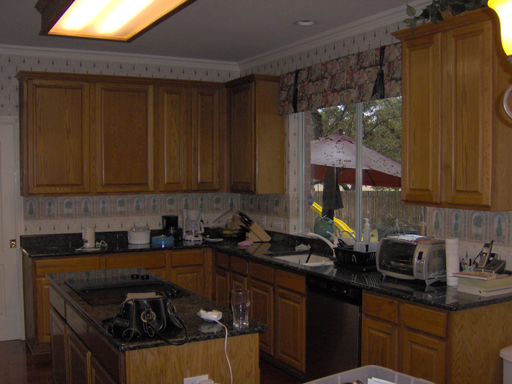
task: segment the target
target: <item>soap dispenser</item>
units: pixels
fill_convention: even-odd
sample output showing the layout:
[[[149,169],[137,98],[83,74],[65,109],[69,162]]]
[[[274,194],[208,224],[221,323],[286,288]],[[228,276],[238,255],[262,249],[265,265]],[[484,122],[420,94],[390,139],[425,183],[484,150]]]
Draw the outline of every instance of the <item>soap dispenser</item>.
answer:
[[[370,234],[371,230],[369,220],[368,218],[364,218],[363,235],[363,242],[365,245],[366,251],[367,253],[369,249],[370,239]]]

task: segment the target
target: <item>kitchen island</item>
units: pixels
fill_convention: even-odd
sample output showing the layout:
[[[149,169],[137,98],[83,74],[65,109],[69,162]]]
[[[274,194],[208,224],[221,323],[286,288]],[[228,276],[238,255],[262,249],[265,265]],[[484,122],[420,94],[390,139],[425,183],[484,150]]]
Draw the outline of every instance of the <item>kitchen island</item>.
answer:
[[[217,309],[223,313],[222,323],[226,325],[228,333],[227,352],[231,365],[234,382],[258,384],[259,380],[259,362],[258,335],[267,329],[265,325],[251,320],[247,329],[233,330],[231,310],[165,280],[141,268],[117,269],[47,274],[50,283],[49,294],[54,379],[56,383],[72,382],[77,383],[182,383],[184,378],[202,375],[207,375],[216,382],[230,383],[230,370],[224,353],[225,329],[216,323],[206,323],[196,315],[201,308]],[[103,320],[115,315],[124,297],[123,288],[115,288],[119,281],[130,284],[133,276],[146,276],[148,285],[133,285],[133,289],[151,289],[171,292],[174,297],[172,301],[188,331],[188,341],[182,345],[169,345],[159,339],[125,341],[110,335],[103,324]],[[170,340],[178,341],[184,339],[185,331],[178,331],[165,334]],[[97,284],[99,289],[90,288]]]

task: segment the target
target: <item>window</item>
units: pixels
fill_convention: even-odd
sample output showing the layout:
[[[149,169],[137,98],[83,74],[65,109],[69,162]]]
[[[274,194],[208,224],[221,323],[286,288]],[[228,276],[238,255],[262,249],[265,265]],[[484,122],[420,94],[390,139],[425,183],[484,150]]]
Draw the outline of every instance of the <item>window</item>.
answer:
[[[401,156],[401,98],[389,98],[355,104],[332,107],[310,112],[311,122],[305,129],[305,146],[310,145],[310,157],[305,159],[305,185],[309,185],[310,191],[304,191],[307,198],[305,211],[309,210],[309,230],[313,230],[315,222],[320,215],[337,219],[338,226],[348,231],[354,231],[356,238],[361,238],[363,222],[363,218],[368,218],[372,228],[372,240],[377,240],[392,233],[417,233],[417,223],[424,220],[424,207],[402,205],[400,196]]]

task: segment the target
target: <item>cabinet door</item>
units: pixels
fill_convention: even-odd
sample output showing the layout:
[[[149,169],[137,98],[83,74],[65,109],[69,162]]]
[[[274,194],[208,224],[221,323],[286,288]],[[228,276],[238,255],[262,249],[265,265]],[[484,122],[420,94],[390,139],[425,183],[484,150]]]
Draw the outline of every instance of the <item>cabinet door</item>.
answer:
[[[94,357],[91,357],[91,384],[118,384],[103,367]]]
[[[105,269],[125,268],[141,267],[166,279],[166,252],[150,252],[148,253],[131,253],[107,255],[105,257]]]
[[[22,173],[21,178],[23,195],[74,194],[83,194],[90,193],[90,157],[89,86],[87,82],[42,80],[35,79],[22,83],[21,118],[21,143]]]
[[[421,333],[406,329],[402,331],[402,366],[401,371],[406,374],[439,384],[445,384],[446,349],[446,342],[437,338]]]
[[[67,337],[67,359],[68,365],[66,368],[68,375],[68,383],[79,384],[90,384],[90,366],[91,352],[83,342],[68,328]]]
[[[246,275],[239,274],[232,271],[230,273],[230,284],[231,290],[238,289],[247,289],[247,284],[248,280]]]
[[[53,380],[55,384],[66,384],[67,381],[66,376],[66,324],[60,315],[52,308],[50,308],[50,323],[51,335],[52,369]]]
[[[190,163],[190,159],[192,151],[190,147],[190,123],[189,110],[188,87],[184,86],[168,86],[164,87],[160,87],[158,93],[159,109],[158,114],[159,118],[158,122],[157,141],[157,148],[158,188],[160,192],[171,191],[184,191],[190,188],[189,183],[191,168]]]
[[[440,176],[441,171],[440,126],[441,100],[440,96],[441,52],[441,34],[436,34],[417,38],[403,42],[402,47],[403,86],[402,93],[402,176],[401,184],[402,190],[402,200],[412,202],[441,203]]]
[[[362,321],[361,360],[361,365],[377,365],[394,370],[398,370],[398,358],[399,340],[398,342],[399,329],[398,325],[371,317],[363,314]]]
[[[251,298],[250,317],[257,321],[267,325],[267,331],[259,335],[259,344],[261,350],[272,356],[274,355],[274,285],[256,279],[251,277],[249,280],[249,286]]]
[[[230,100],[231,104],[230,117],[230,168],[230,190],[234,192],[255,192],[256,186],[255,136],[254,105],[254,83],[250,83],[231,89],[230,90]]]
[[[193,150],[192,157],[192,191],[214,191],[219,190],[220,184],[219,174],[220,160],[220,90],[213,88],[194,88],[192,95],[192,146]]]
[[[173,267],[171,273],[171,281],[191,291],[200,295],[205,295],[204,272],[204,267],[195,265],[193,266]]]
[[[490,207],[491,201],[493,145],[492,136],[494,103],[498,103],[498,99],[493,97],[493,63],[492,26],[492,20],[481,22],[449,30],[446,34],[446,45],[443,51],[446,55],[444,88],[442,93],[444,110],[442,115],[443,137],[443,187],[446,202],[451,204]]]
[[[284,289],[278,286],[275,291],[276,295],[275,300],[275,357],[285,363],[300,371],[305,372],[305,320],[306,302],[305,295]]]
[[[50,306],[49,297],[49,281],[45,278],[36,278],[36,306],[37,328],[37,343],[49,343],[51,338],[49,310]]]
[[[229,290],[230,292],[229,279],[229,271],[221,268],[215,268],[214,281],[214,289],[213,300],[227,307],[231,306],[230,305]]]
[[[96,134],[95,156],[96,160],[96,191],[113,193],[130,192],[154,192],[153,127],[153,89],[152,85],[98,83],[96,87]]]

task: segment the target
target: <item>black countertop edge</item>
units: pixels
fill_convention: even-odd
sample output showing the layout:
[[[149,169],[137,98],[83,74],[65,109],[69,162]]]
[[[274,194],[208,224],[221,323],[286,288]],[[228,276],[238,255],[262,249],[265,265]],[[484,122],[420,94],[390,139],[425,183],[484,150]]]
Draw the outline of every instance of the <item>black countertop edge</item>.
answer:
[[[115,315],[118,311],[120,303],[101,305],[91,305],[65,283],[68,281],[87,281],[91,279],[106,279],[110,276],[130,276],[134,274],[148,274],[153,279],[164,281],[166,280],[140,267],[105,270],[57,273],[45,275],[50,283],[73,307],[79,313],[93,325],[95,329],[103,335],[113,347],[121,352],[132,350],[150,348],[169,345],[158,338],[139,341],[125,341],[113,337],[102,325],[102,321]],[[232,325],[233,320],[231,310],[202,296],[180,287],[188,296],[171,299],[173,304],[188,329],[188,343],[221,338],[225,338],[225,328],[219,326],[219,331],[208,333],[203,332],[199,329],[206,323],[196,314],[203,308],[215,309],[222,312],[223,316],[220,322],[227,327],[229,337],[241,335],[266,332],[267,326],[254,320],[250,319],[248,328],[242,330],[234,329]],[[168,335],[170,340],[176,341],[185,336],[183,332]]]
[[[416,280],[404,280],[387,277],[376,271],[368,272],[361,272],[355,269],[325,266],[319,267],[307,267],[273,258],[272,254],[276,255],[280,253],[296,253],[296,246],[303,244],[312,246],[314,252],[330,256],[332,251],[322,240],[307,237],[268,231],[272,238],[271,243],[255,243],[249,248],[240,248],[238,244],[240,240],[226,239],[221,242],[206,242],[198,243],[188,242],[176,243],[174,247],[154,247],[150,245],[132,247],[122,239],[127,233],[123,232],[108,232],[104,233],[111,243],[107,249],[90,252],[77,251],[66,246],[62,238],[70,237],[81,240],[81,234],[57,235],[50,235],[24,236],[21,242],[23,251],[30,257],[82,256],[92,254],[108,254],[134,252],[143,252],[163,250],[174,250],[210,247],[215,251],[227,253],[245,258],[250,261],[262,263],[289,270],[306,276],[310,275],[351,285],[359,288],[434,307],[452,311],[463,310],[510,301],[512,300],[512,294],[490,297],[485,297],[458,292],[456,287],[450,287],[441,282],[426,286],[425,282]],[[152,231],[152,235],[158,235],[159,231]],[[121,239],[118,243],[115,239]]]

